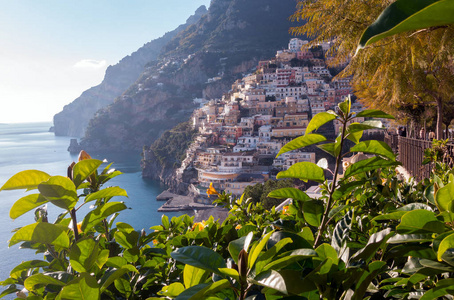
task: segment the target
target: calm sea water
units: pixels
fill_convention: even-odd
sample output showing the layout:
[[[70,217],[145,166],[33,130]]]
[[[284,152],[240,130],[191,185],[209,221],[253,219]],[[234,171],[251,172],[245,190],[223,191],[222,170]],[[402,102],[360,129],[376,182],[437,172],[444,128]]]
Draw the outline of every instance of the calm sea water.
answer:
[[[67,166],[73,161],[77,161],[77,155],[71,155],[67,150],[70,138],[66,137],[55,137],[53,133],[48,132],[51,123],[29,123],[25,124],[0,124],[0,187],[12,176],[19,171],[34,169],[41,170],[51,175],[59,175],[66,176]],[[134,153],[106,153],[104,154],[92,154],[94,158],[102,159],[106,158],[109,162],[114,162],[112,167],[125,173],[113,179],[107,185],[112,186],[119,186],[128,192],[128,198],[124,197],[115,200],[124,201],[130,209],[123,211],[116,220],[129,223],[138,230],[143,228],[147,231],[151,226],[159,224],[162,214],[156,211],[162,203],[156,201],[156,196],[164,190],[156,181],[146,180],[141,177],[140,163],[140,154]],[[23,226],[34,222],[33,212],[28,213],[13,221],[9,216],[9,211],[15,201],[26,194],[22,191],[1,191],[0,196],[0,257],[2,261],[0,265],[0,281],[5,280],[8,276],[11,269],[20,262],[32,259],[43,259],[41,254],[36,255],[31,250],[18,249],[18,245],[8,248],[7,242],[12,235],[11,231],[15,228]],[[49,220],[53,220],[57,217],[61,210],[48,204]],[[78,213],[80,221],[90,207],[86,206]],[[176,214],[168,214],[170,218]],[[0,286],[0,291],[4,289]]]

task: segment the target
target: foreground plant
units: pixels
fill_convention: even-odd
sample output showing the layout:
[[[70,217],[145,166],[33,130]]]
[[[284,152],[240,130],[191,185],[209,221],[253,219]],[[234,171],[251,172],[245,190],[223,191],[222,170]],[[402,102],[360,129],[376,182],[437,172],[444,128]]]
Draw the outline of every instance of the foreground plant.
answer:
[[[351,103],[349,98],[339,105],[339,111],[317,114],[308,125],[306,134],[285,145],[277,155],[314,144],[337,158],[333,170],[329,170],[325,159],[315,163],[301,162],[278,174],[278,178],[293,178],[318,183],[322,190],[320,198],[312,198],[297,188],[281,188],[270,193],[270,197],[293,200],[283,211],[267,210],[259,203],[212,190],[213,195],[218,195],[217,203],[229,209],[230,214],[222,224],[212,218],[196,223],[187,215],[170,219],[163,215],[160,225],[151,227],[150,233],[136,230],[128,224],[113,221],[119,212],[127,207],[123,203],[111,201],[113,196],[126,196],[126,192],[118,187],[102,188],[103,184],[120,173],[106,167],[99,174],[98,169],[102,162],[88,157],[69,167],[67,177],[49,175],[39,171],[24,171],[13,176],[0,190],[21,189],[36,191],[20,199],[13,205],[10,214],[13,219],[35,208],[36,223],[18,229],[11,238],[10,245],[21,243],[21,247],[33,249],[45,258],[21,263],[12,270],[9,278],[2,282],[7,288],[0,296],[14,293],[32,299],[105,299],[382,299],[452,299],[454,279],[454,175],[445,172],[446,182],[435,176],[418,184],[398,178],[395,168],[399,163],[389,147],[381,141],[360,141],[364,130],[383,128],[380,121],[370,119],[358,124],[354,118],[392,118],[381,111],[367,110],[356,114],[350,111]],[[332,142],[314,131],[334,119],[342,125],[338,137]],[[46,203],[60,207],[65,211],[51,224],[45,207]],[[346,164],[345,172],[340,172],[344,159],[358,151],[370,155]],[[93,203],[94,209],[85,216],[78,215],[80,206]],[[431,163],[439,163],[440,156],[432,152]],[[332,172],[333,181],[326,180],[325,172]],[[347,150],[347,140],[354,145]]]
[[[294,188],[285,188],[271,192],[269,196],[283,199],[291,198],[292,202],[284,212],[259,224],[253,222],[254,218],[249,215],[253,207],[247,200],[230,198],[220,194],[218,201],[229,207],[232,215],[242,215],[238,220],[243,226],[251,226],[252,233],[230,242],[228,255],[221,255],[214,249],[198,246],[185,247],[178,249],[171,254],[173,258],[184,265],[185,281],[172,284],[162,290],[160,295],[167,299],[254,299],[260,295],[268,299],[328,299],[403,298],[418,297],[431,299],[451,293],[449,275],[452,270],[450,252],[453,224],[450,211],[454,198],[447,192],[454,183],[443,187],[428,200],[424,186],[420,187],[398,178],[394,168],[399,165],[389,147],[381,141],[360,141],[364,130],[382,128],[381,121],[367,120],[361,123],[354,122],[356,118],[393,118],[381,111],[368,110],[355,114],[350,111],[351,103],[348,99],[339,105],[338,113],[329,112],[316,115],[309,124],[305,135],[296,139],[284,146],[278,154],[315,144],[336,158],[333,174],[333,181],[326,181],[327,164],[323,160],[316,164],[306,162],[294,164],[289,170],[278,173],[278,178],[296,178],[306,181],[318,182],[324,191],[319,199],[310,198],[305,192]],[[342,124],[339,136],[333,142],[313,132],[323,125],[336,119]],[[367,153],[372,156],[349,165],[342,176],[339,174],[343,158],[357,152]],[[355,144],[347,151],[343,151],[347,139]],[[231,216],[225,221],[224,225],[236,218]],[[198,278],[190,282],[185,278]]]
[[[127,208],[123,202],[111,201],[114,196],[127,196],[127,192],[118,187],[101,188],[104,184],[121,173],[107,166],[99,175],[97,170],[103,162],[92,158],[82,150],[78,163],[72,163],[68,168],[67,177],[50,175],[44,172],[33,170],[23,171],[13,176],[2,186],[1,191],[22,189],[32,193],[16,201],[10,211],[10,218],[15,219],[35,208],[35,223],[19,228],[10,239],[9,246],[21,243],[20,247],[34,250],[38,253],[43,253],[45,259],[23,262],[12,270],[9,278],[1,283],[9,286],[0,296],[20,291],[19,286],[23,286],[30,295],[62,299],[63,298],[78,298],[81,290],[92,299],[97,299],[102,291],[109,289],[116,279],[127,273],[132,274],[138,272],[133,266],[119,267],[113,272],[105,273],[106,265],[113,266],[110,257],[117,255],[119,250],[112,242],[114,236],[128,230],[126,224],[113,231],[112,224],[119,211]],[[54,205],[64,210],[52,224],[49,220],[46,204]],[[80,208],[87,204],[95,207],[78,224],[77,213]],[[111,220],[106,219],[112,215]]]

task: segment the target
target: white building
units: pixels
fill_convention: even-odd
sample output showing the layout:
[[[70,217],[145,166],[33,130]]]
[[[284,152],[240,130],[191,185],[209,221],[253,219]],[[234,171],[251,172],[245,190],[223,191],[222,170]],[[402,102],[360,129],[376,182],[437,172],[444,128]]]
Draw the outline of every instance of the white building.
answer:
[[[240,152],[256,150],[258,141],[259,141],[259,137],[257,136],[242,136],[238,138],[238,142],[237,143],[233,148],[233,152]]]
[[[218,168],[219,172],[228,173],[236,173],[249,168],[256,164],[257,162],[256,156],[255,152],[237,152],[235,153],[231,152],[229,153],[224,153],[222,156],[221,164]]]
[[[272,130],[271,125],[264,125],[258,128],[259,135],[259,142],[269,142],[271,138],[271,132]]]
[[[274,167],[279,168],[283,170],[287,170],[293,165],[300,162],[310,162],[315,163],[315,153],[313,152],[302,152],[290,151],[279,156],[278,158],[274,159],[273,164]]]
[[[305,40],[303,40],[296,38],[292,38],[289,43],[288,48],[290,51],[295,53],[299,51],[300,51],[303,46],[304,45],[308,44],[309,41]]]

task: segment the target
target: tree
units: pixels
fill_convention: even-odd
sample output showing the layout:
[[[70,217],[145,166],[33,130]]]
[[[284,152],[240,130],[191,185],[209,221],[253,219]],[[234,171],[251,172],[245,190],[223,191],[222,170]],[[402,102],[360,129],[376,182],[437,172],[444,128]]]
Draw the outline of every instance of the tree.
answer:
[[[442,131],[443,103],[451,103],[454,84],[452,53],[454,46],[454,30],[452,26],[445,26],[433,27],[416,32],[402,33],[387,37],[369,46],[355,54],[357,44],[366,28],[374,21],[387,6],[390,2],[383,0],[353,1],[327,0],[315,1],[307,0],[300,0],[296,12],[293,17],[294,20],[308,19],[306,24],[292,29],[293,33],[304,34],[314,38],[313,43],[330,40],[335,41],[330,53],[339,61],[352,60],[340,76],[353,75],[352,84],[356,94],[362,103],[371,108],[379,108],[391,113],[397,114],[400,108],[410,105],[426,105],[435,104],[437,108],[437,137],[442,138]]]
[[[270,192],[276,189],[289,187],[293,187],[293,181],[288,179],[286,180],[267,180],[264,184],[260,183],[252,185],[246,187],[244,193],[244,199],[251,198],[252,202],[256,203],[260,202],[266,209],[270,209],[274,206],[277,206],[284,200],[280,199],[271,198],[267,196]]]

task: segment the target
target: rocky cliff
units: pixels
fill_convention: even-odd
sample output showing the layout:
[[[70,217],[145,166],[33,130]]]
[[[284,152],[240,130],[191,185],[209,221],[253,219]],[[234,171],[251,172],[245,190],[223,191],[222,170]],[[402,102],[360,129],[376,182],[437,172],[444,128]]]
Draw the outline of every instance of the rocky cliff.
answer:
[[[192,158],[186,156],[186,148],[197,146],[192,142],[197,133],[189,122],[184,122],[167,131],[153,143],[150,147],[144,146],[141,163],[142,169],[142,176],[160,181],[168,186],[172,192],[180,194],[186,194],[188,190],[188,186],[197,178],[197,171],[189,166],[191,165],[186,162]],[[174,172],[177,168],[181,169],[178,175]]]
[[[187,120],[194,108],[192,99],[198,97],[220,97],[228,88],[235,79],[239,78],[260,60],[274,55],[276,49],[286,48],[290,37],[288,30],[291,25],[288,19],[295,9],[295,0],[213,0],[207,14],[201,17],[199,21],[179,33],[163,47],[163,53],[158,60],[147,64],[144,71],[136,82],[113,103],[97,113],[88,126],[82,145],[86,150],[114,150],[141,149],[143,145],[149,144],[157,138],[166,130],[183,121]]]
[[[123,94],[138,78],[142,73],[146,64],[157,59],[161,53],[164,46],[178,34],[197,22],[207,11],[205,6],[202,6],[183,25],[159,38],[147,43],[131,55],[124,58],[114,66],[109,66],[102,83],[82,93],[80,97],[64,107],[63,111],[54,116],[54,125],[55,135],[62,136],[72,136],[79,137],[83,136],[86,128],[90,121],[98,110],[105,107],[114,102],[114,99]]]

